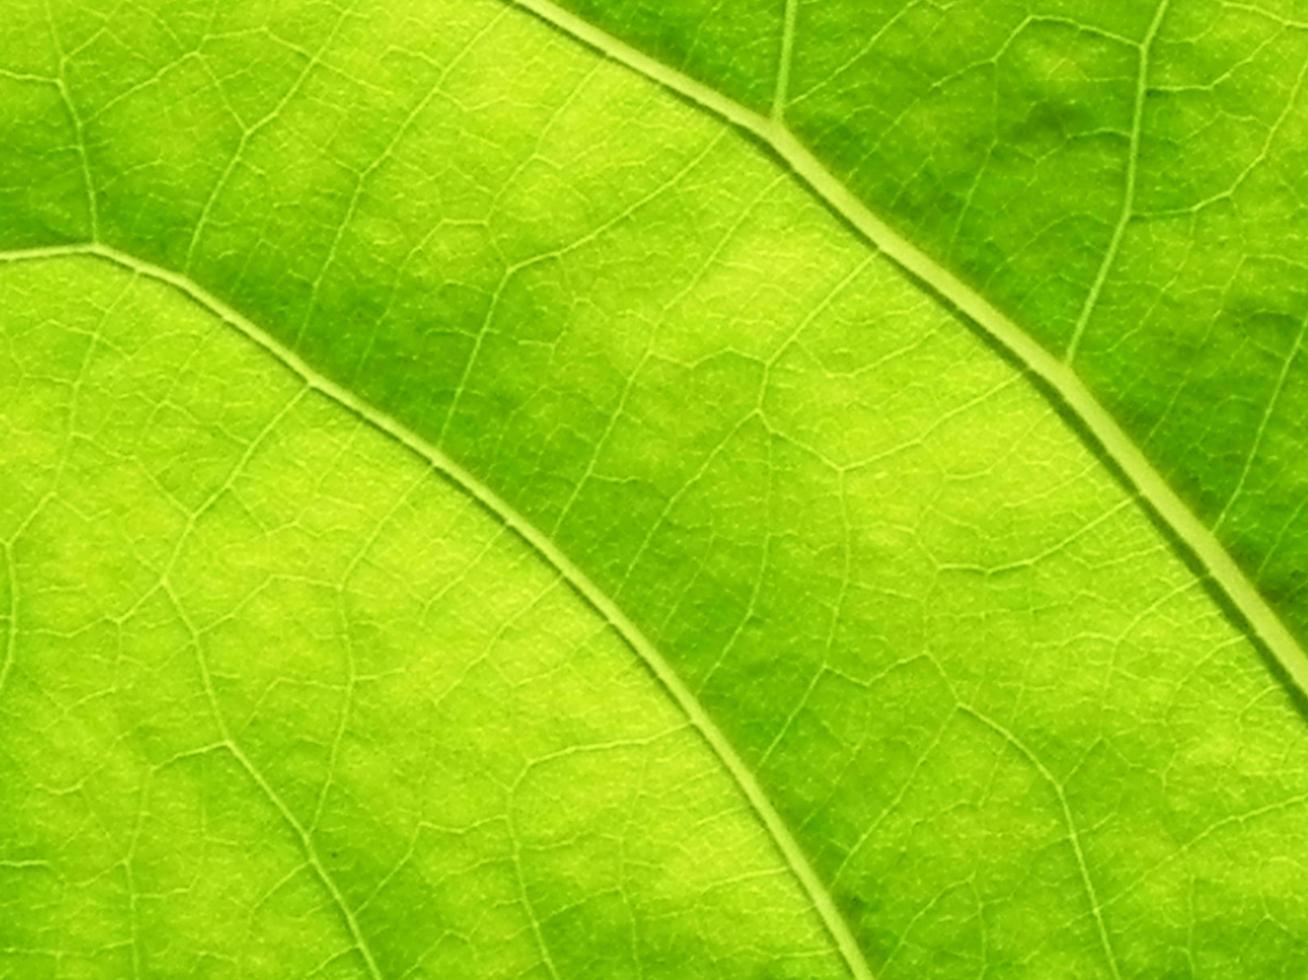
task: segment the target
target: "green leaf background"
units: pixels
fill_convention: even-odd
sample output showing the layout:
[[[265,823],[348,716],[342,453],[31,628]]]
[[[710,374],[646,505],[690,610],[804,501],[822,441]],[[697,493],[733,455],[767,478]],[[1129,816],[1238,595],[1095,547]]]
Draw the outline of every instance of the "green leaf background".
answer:
[[[258,2],[2,0],[0,36],[0,977],[1298,977],[1308,974],[1308,755],[1303,700],[1308,630],[1308,221],[1308,10],[1300,1],[680,0]]]

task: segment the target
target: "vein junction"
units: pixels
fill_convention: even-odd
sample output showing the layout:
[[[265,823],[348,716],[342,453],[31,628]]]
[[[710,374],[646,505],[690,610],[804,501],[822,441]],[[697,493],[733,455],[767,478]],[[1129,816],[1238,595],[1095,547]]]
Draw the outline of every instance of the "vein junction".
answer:
[[[813,193],[854,228],[867,242],[943,298],[1026,369],[1083,424],[1091,439],[1152,513],[1196,558],[1303,694],[1308,694],[1308,654],[1210,528],[1197,517],[1111,414],[1103,407],[1067,361],[1057,358],[961,278],[914,245],[867,206],[793,135],[778,115],[765,118],[698,81],[671,68],[547,0],[506,0],[546,21],[559,30],[743,130],[767,145]],[[1150,39],[1156,32],[1168,5],[1159,4],[1150,27]],[[1140,86],[1147,68],[1147,49],[1142,45]],[[1127,194],[1127,210],[1131,207],[1133,179]]]
[[[1055,362],[1019,328],[961,281],[899,236],[847,190],[782,124],[780,110],[767,119],[652,61],[549,4],[524,0],[522,4],[563,30],[743,129],[771,148],[816,195],[860,232],[864,239],[935,290],[1044,381],[1051,392],[1083,420],[1101,447],[1161,520],[1191,548],[1302,686],[1302,651],[1209,532],[1203,528],[1070,370]],[[409,430],[315,372],[192,281],[102,246],[85,246],[66,249],[35,250],[25,255],[92,254],[172,285],[228,321],[288,365],[315,388],[413,450],[479,500],[540,553],[618,631],[664,683],[675,700],[700,729],[711,746],[728,753],[723,762],[746,793],[820,910],[856,975],[867,966],[830,898],[759,787],[748,782],[752,775],[706,716],[693,692],[675,687],[678,679],[648,641],[622,616],[621,609],[569,562],[561,550],[479,482]],[[1113,954],[1060,777],[1042,764],[1037,766],[1060,796],[1088,895],[1111,964]],[[751,612],[767,566],[766,554],[750,602]],[[785,77],[778,79],[778,106],[784,105]],[[801,699],[787,723],[799,718],[807,703]],[[732,644],[745,630],[748,614],[732,636]],[[820,674],[805,693],[805,699],[819,686]],[[452,406],[445,424],[456,414]],[[468,362],[465,381],[474,366]],[[773,740],[780,743],[785,728]]]
[[[307,385],[419,456],[526,542],[615,631],[644,664],[697,731],[741,791],[813,905],[852,974],[857,980],[871,980],[872,974],[865,957],[832,896],[753,773],[681,678],[632,620],[580,568],[547,537],[490,488],[439,449],[321,373],[254,323],[187,277],[143,261],[106,245],[88,244],[23,250],[0,254],[0,262],[29,261],[82,255],[102,259],[142,276],[169,285],[240,332],[299,377]],[[334,883],[325,874],[302,825],[291,816],[279,798],[260,777],[257,781],[305,845],[311,864],[320,871],[333,900],[341,909],[370,970],[376,975],[375,961]],[[243,753],[240,764],[254,773]]]

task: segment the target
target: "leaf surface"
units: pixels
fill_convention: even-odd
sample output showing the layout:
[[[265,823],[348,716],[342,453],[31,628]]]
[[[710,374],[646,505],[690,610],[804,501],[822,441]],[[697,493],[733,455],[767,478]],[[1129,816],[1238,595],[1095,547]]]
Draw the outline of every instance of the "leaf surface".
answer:
[[[1301,5],[1194,2],[1100,3],[1066,0],[998,4],[977,0],[947,5],[882,0],[866,3],[796,0],[759,9],[694,2],[654,5],[566,0],[565,5],[756,113],[773,113],[852,193],[938,263],[978,290],[1015,325],[1078,375],[1272,604],[1302,645],[1308,635],[1308,462],[1308,367],[1302,355],[1308,320],[1308,239],[1301,233],[1308,194],[1308,20]],[[772,38],[769,58],[697,41],[708,21],[718,35]],[[923,277],[949,295],[934,269]],[[741,73],[773,84],[746,86]]]
[[[4,658],[0,673],[0,969],[12,974],[286,976],[1294,976],[1305,968],[1308,907],[1300,887],[1308,750],[1285,643],[1267,652],[1246,623],[1250,604],[1297,626],[1295,593],[1268,588],[1176,469],[1173,436],[1146,442],[1080,353],[1067,371],[1102,417],[1065,398],[895,251],[871,247],[861,211],[882,199],[811,129],[812,157],[777,155],[636,59],[608,57],[525,9],[489,0],[457,0],[435,8],[156,4],[134,7],[11,4],[13,46],[0,63],[0,345]],[[805,37],[853,35],[812,25],[819,8],[714,11],[609,5],[653,52],[699,77],[707,95],[767,119],[781,50],[743,39],[791,37],[790,92],[812,84]],[[1279,407],[1244,447],[1251,509],[1294,494],[1295,465],[1254,477],[1298,432]],[[1030,311],[959,259],[962,286],[1018,325]],[[1248,373],[1290,407],[1302,389],[1291,361],[1251,361]],[[1218,531],[1202,548],[1176,528],[1187,507]],[[1169,360],[1156,353],[1130,379],[1158,394]],[[922,255],[945,255],[911,220],[899,229]],[[1043,288],[1027,250],[1003,274]],[[1163,289],[1178,323],[1199,289]],[[1244,562],[1243,594],[1211,558]],[[1118,430],[1132,462],[1096,436]]]

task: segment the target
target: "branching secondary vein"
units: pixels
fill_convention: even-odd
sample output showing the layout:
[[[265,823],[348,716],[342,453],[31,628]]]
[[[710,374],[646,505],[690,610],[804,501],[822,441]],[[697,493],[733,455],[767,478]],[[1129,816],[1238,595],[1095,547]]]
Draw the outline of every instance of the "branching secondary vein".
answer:
[[[653,59],[545,0],[506,0],[753,136],[772,150],[804,184],[869,243],[946,300],[1044,382],[1094,437],[1100,451],[1113,462],[1156,516],[1190,550],[1301,689],[1308,693],[1308,656],[1210,529],[1205,527],[1075,373],[958,276],[932,259],[876,215],[787,129],[781,119],[791,54],[794,4],[788,4],[788,35],[783,47],[775,104],[771,116],[764,116]],[[426,441],[316,371],[245,318],[183,276],[96,244],[31,249],[0,256],[0,261],[72,255],[97,256],[174,287],[239,330],[303,378],[307,384],[412,450],[476,499],[531,546],[624,638],[700,732],[744,793],[815,906],[855,977],[871,978],[868,962],[831,897],[756,779],[690,691],[630,619],[549,540],[481,482]],[[1160,7],[1150,31],[1155,32],[1166,4]]]
[[[1168,7],[1170,0],[1161,0],[1139,48],[1136,90],[1128,146],[1121,208],[1108,245],[1092,285],[1086,296],[1065,355],[1065,360],[1069,365],[1074,362],[1089,320],[1097,306],[1105,284],[1120,252],[1127,226],[1135,212],[1137,177],[1145,103],[1148,89],[1150,54]]]
[[[301,378],[310,389],[317,391],[369,425],[396,440],[436,469],[529,545],[593,609],[605,620],[647,667],[734,780],[822,920],[856,980],[874,980],[869,966],[833,899],[753,773],[690,690],[634,622],[546,536],[480,480],[432,444],[321,373],[243,315],[186,277],[101,244],[82,244],[29,249],[0,254],[0,262],[40,260],[72,256],[95,257],[172,287],[234,328]]]
[[[1207,525],[1200,520],[1070,366],[1055,356],[965,281],[917,247],[874,212],[839,179],[781,123],[754,112],[708,86],[660,62],[547,0],[504,0],[530,12],[562,32],[753,136],[772,150],[811,191],[874,247],[944,299],[1041,381],[1086,428],[1100,453],[1113,463],[1154,516],[1185,546],[1303,693],[1308,694],[1308,654]],[[1160,4],[1150,31],[1156,31],[1166,8]]]

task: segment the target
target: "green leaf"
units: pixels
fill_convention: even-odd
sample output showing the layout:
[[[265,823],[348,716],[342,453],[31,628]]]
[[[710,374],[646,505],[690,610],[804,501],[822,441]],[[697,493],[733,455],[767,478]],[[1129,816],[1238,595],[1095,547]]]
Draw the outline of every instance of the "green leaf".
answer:
[[[1286,12],[1241,5],[796,3],[446,1],[441,4],[7,2],[0,91],[0,976],[660,977],[1297,976],[1308,970],[1304,603],[1303,238],[1302,24]]]
[[[1148,2],[929,3],[792,1],[763,9],[690,0],[668,5],[570,0],[569,6],[690,74],[748,111],[775,116],[846,188],[932,260],[912,270],[981,322],[1002,317],[1072,369],[1242,568],[1302,643],[1308,639],[1308,435],[1308,367],[1300,356],[1308,323],[1308,238],[1292,230],[1303,225],[1308,194],[1308,20],[1301,5],[1152,0]],[[765,56],[712,57],[701,39],[709,22],[716,37],[754,35],[776,39]],[[993,315],[971,310],[934,265],[952,271],[997,308]],[[777,147],[802,172],[793,150]]]

